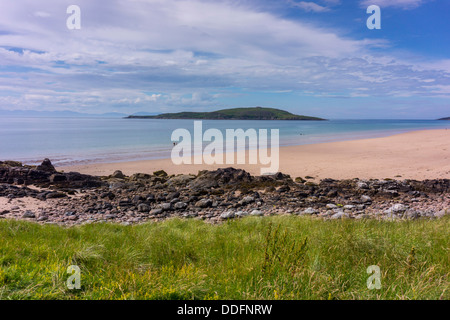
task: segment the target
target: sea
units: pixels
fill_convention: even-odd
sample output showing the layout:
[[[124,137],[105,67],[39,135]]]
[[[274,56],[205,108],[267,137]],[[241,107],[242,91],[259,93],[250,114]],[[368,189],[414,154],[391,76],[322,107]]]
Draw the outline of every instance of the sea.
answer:
[[[0,117],[0,161],[9,160],[21,161],[25,164],[38,164],[45,158],[49,158],[56,166],[63,166],[96,163],[107,163],[140,160],[169,158],[173,147],[172,134],[175,129],[186,129],[194,134],[194,120],[133,119],[119,118],[84,118]],[[220,129],[225,137],[226,129],[269,129],[279,129],[279,146],[289,146],[380,137],[417,130],[450,128],[450,121],[426,120],[339,120],[315,121],[238,120],[202,120],[203,131],[212,128]]]

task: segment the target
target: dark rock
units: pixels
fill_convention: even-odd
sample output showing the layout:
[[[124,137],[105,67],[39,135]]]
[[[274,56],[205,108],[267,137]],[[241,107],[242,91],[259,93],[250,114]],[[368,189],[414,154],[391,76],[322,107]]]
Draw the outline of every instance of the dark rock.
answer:
[[[273,177],[277,180],[289,180],[291,179],[289,175],[281,173],[282,172],[277,172]]]
[[[278,188],[277,192],[282,193],[290,191],[290,187],[288,185],[284,185],[282,186],[279,188]]]
[[[168,175],[164,170],[161,170],[153,172],[153,176],[154,175],[158,177],[167,177]]]
[[[47,158],[36,168],[38,171],[42,171],[51,173],[55,173],[56,171],[56,170],[49,159]]]
[[[143,202],[147,199],[146,198],[140,195],[135,195],[132,200],[133,204],[138,204]]]
[[[125,175],[121,172],[123,171],[117,170],[111,175],[112,178],[116,178],[121,179],[125,178]]]
[[[21,167],[23,166],[21,162],[17,161],[5,160],[7,161],[2,162],[2,164],[10,167]]]
[[[142,203],[138,205],[138,210],[139,212],[143,212],[145,213],[149,212],[151,208],[150,207],[150,206],[144,203]]]
[[[65,173],[65,174],[67,178],[67,183],[65,184],[60,185],[62,186],[72,188],[93,188],[100,187],[106,185],[106,183],[101,181],[100,178],[93,176],[81,174],[77,172],[68,172],[70,173]]]
[[[152,215],[158,215],[163,213],[163,210],[161,208],[158,208],[151,210],[149,214]]]
[[[105,210],[109,210],[113,209],[113,207],[111,203],[107,202],[106,202],[102,205],[101,209]]]
[[[142,173],[135,173],[137,174],[133,174],[130,178],[130,180],[134,181],[143,180],[147,180],[151,178],[152,177],[148,174]]]
[[[189,203],[196,202],[198,201],[198,197],[196,196],[190,196],[188,200]]]
[[[14,183],[14,184],[19,185],[21,185],[25,183],[25,180],[22,178],[15,178],[13,179]]]
[[[163,211],[167,211],[172,210],[172,204],[170,203],[163,203],[159,205],[159,209],[160,207]]]
[[[28,210],[27,211],[26,210],[22,216],[22,218],[35,218],[35,214],[32,211]]]
[[[67,180],[67,177],[63,174],[52,174],[49,179],[51,183],[55,183],[65,181]]]
[[[207,208],[212,206],[213,201],[210,199],[202,199],[198,201],[195,204],[196,207],[203,208]]]
[[[181,185],[185,186],[186,185],[191,181],[195,179],[196,177],[192,175],[179,175],[174,177],[173,177],[167,181],[168,185]]]
[[[120,200],[118,204],[121,207],[128,207],[133,206],[132,202],[128,199],[126,200]]]
[[[175,193],[170,193],[170,194],[166,196],[166,200],[169,201],[173,199],[178,198],[180,197],[180,193],[178,192],[173,192]]]
[[[187,203],[183,202],[178,202],[174,204],[174,209],[179,210],[185,209],[188,205]]]
[[[166,199],[166,195],[162,194],[159,194],[156,199],[158,202],[165,201]]]
[[[334,198],[334,197],[338,196],[338,194],[337,190],[331,190],[325,195],[330,198]]]
[[[46,199],[51,199],[62,198],[68,196],[64,193],[60,192],[51,192],[47,194],[46,195]]]
[[[101,194],[100,193],[100,198],[110,198],[108,199],[113,200],[115,198],[115,194],[109,191],[110,192],[105,192]]]
[[[208,189],[226,185],[229,186],[236,185],[253,181],[253,177],[249,173],[241,169],[227,168],[223,169],[222,168],[212,171],[201,171],[195,180],[191,181],[188,185],[189,188],[196,189]]]

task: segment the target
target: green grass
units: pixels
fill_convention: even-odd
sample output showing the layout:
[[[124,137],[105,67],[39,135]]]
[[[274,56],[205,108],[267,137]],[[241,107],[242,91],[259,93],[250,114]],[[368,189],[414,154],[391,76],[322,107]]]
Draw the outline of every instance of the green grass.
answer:
[[[449,299],[449,219],[394,222],[367,220],[324,221],[306,217],[276,216],[268,218],[250,217],[214,226],[197,220],[169,220],[164,222],[127,226],[112,224],[94,224],[68,228],[9,220],[0,220],[0,299]],[[81,269],[81,290],[69,290],[66,286],[68,265],[78,265]],[[381,290],[368,290],[366,283],[369,276],[365,271],[369,265],[378,265],[381,269]]]

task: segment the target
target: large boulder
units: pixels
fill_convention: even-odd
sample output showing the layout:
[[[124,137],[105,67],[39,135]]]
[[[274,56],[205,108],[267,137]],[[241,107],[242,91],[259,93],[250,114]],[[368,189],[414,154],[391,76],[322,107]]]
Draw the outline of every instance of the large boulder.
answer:
[[[121,179],[125,178],[125,175],[121,172],[123,171],[117,170],[111,175],[112,178],[116,178]]]
[[[167,177],[168,175],[164,170],[161,170],[153,172],[153,176],[154,175],[158,177]]]
[[[189,175],[182,174],[171,178],[167,181],[168,186],[169,185],[173,185],[177,186],[179,185],[183,186],[188,184],[188,183],[196,178],[197,177],[193,175]]]
[[[56,170],[49,159],[47,158],[38,166],[37,166],[36,170],[46,172],[52,173],[56,173]]]
[[[189,188],[196,189],[206,189],[213,188],[226,185],[235,185],[247,182],[252,182],[253,178],[249,173],[244,170],[240,169],[228,168],[222,168],[212,171],[201,171],[195,180],[191,181],[188,186]]]

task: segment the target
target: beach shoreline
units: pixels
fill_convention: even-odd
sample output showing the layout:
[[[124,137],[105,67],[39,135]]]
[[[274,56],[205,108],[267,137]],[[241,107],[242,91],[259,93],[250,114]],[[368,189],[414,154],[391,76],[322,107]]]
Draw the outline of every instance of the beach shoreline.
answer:
[[[363,139],[305,145],[280,147],[280,163],[278,171],[289,175],[293,178],[310,176],[314,181],[326,178],[339,179],[350,179],[354,178],[367,179],[383,179],[388,178],[400,180],[405,179],[422,180],[440,178],[450,178],[450,130],[444,129],[436,129],[432,130],[419,130],[378,138]],[[74,171],[97,176],[107,176],[120,169],[124,174],[129,175],[136,173],[152,173],[158,170],[163,170],[170,174],[196,174],[202,170],[214,170],[218,168],[231,167],[242,169],[254,175],[260,175],[261,165],[239,164],[216,164],[212,165],[202,164],[198,165],[190,164],[174,165],[170,159],[157,159],[107,163],[94,163],[82,165],[62,166],[56,168],[65,172]]]
[[[245,216],[265,216],[285,214],[310,215],[325,219],[395,219],[440,218],[449,214],[450,202],[449,130],[420,131],[383,138],[360,140],[283,148],[280,153],[282,162],[277,174],[259,175],[260,166],[240,165],[236,167],[220,165],[189,165],[173,166],[171,160],[126,163],[102,164],[89,168],[55,168],[49,159],[45,159],[39,166],[28,166],[16,161],[0,162],[0,218],[28,220],[44,223],[71,225],[104,221],[119,222],[127,225],[151,220],[156,221],[177,217],[202,219],[214,223]],[[176,172],[172,169],[185,170]]]

